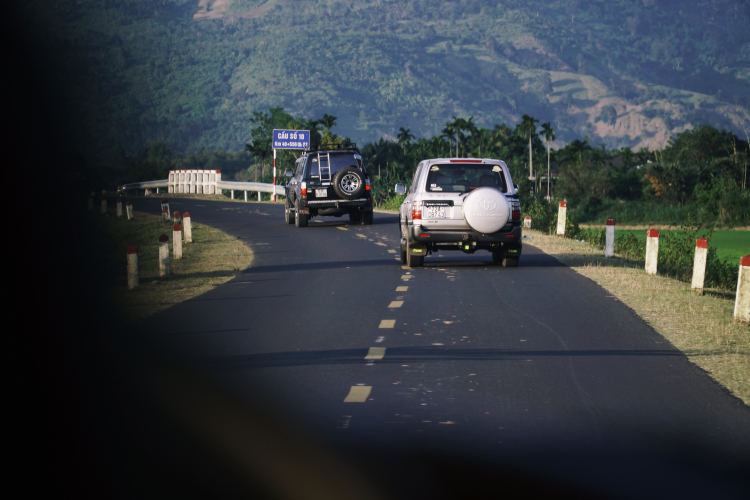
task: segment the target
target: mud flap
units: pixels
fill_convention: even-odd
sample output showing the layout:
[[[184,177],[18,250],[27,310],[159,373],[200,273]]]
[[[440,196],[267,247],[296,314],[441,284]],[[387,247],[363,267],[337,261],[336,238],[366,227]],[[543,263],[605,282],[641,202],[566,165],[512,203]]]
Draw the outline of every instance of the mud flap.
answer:
[[[423,257],[427,255],[427,246],[418,244],[411,243],[409,246],[409,254],[415,256],[421,256]]]

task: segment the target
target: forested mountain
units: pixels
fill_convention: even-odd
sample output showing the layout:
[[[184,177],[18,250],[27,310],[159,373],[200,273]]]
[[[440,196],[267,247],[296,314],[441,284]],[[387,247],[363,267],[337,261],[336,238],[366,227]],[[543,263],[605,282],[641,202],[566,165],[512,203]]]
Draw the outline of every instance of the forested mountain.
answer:
[[[96,161],[109,161],[118,143],[131,154],[151,142],[160,140],[183,155],[205,149],[241,150],[250,138],[252,113],[279,106],[295,117],[313,119],[330,112],[338,117],[338,133],[361,143],[395,137],[401,126],[422,138],[438,134],[452,117],[474,117],[475,125],[516,124],[524,114],[552,124],[559,145],[589,136],[591,144],[605,143],[610,147],[664,147],[672,135],[702,123],[730,130],[742,138],[750,126],[750,0],[499,0],[426,1],[356,0],[28,0],[15,6],[14,21],[24,34],[19,38],[38,77],[47,82],[47,98],[55,102],[71,147]]]

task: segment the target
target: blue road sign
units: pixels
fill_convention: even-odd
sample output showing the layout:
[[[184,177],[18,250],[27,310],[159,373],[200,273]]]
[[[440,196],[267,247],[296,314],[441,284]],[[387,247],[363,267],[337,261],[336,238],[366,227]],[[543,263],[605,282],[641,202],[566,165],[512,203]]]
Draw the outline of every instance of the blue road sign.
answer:
[[[273,129],[272,148],[275,149],[310,149],[310,130],[289,130]]]

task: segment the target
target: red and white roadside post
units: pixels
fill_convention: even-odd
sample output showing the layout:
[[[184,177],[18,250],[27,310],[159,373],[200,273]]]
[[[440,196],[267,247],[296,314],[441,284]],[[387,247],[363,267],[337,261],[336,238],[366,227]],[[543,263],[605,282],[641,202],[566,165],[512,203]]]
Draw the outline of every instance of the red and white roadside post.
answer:
[[[615,249],[615,219],[611,217],[606,220],[605,239],[605,257],[614,257]]]
[[[691,284],[691,291],[702,295],[704,287],[705,275],[707,260],[707,251],[708,241],[704,238],[698,238],[696,242],[693,273]]]
[[[165,221],[169,221],[169,217],[168,210],[165,208],[163,208],[162,211],[162,220]]]
[[[166,234],[162,234],[159,238],[159,272],[160,276],[166,276],[170,274],[169,240]]]
[[[184,236],[185,242],[192,242],[191,221],[191,217],[189,213],[185,212],[182,217],[183,225]]]
[[[133,220],[134,218],[134,214],[132,204],[131,202],[126,202],[126,211],[127,219],[129,220]]]
[[[122,217],[123,213],[122,208],[122,201],[119,197],[116,201],[116,213],[117,217]]]
[[[745,255],[740,260],[740,264],[738,280],[734,313],[734,320],[750,326],[750,255]]]
[[[173,255],[175,260],[182,259],[182,228],[180,224],[176,223],[173,227]]]
[[[276,150],[274,147],[273,152],[273,191],[272,195],[271,200],[275,202],[276,200],[276,193],[275,189],[276,183]],[[322,178],[322,173],[321,176]]]
[[[522,227],[530,229],[532,226],[532,218],[529,216],[525,216],[524,219],[524,226]]]
[[[165,198],[161,199],[161,206],[162,210],[166,209],[167,217],[167,221],[169,217],[170,216],[168,216],[170,208],[169,205],[169,200]]]
[[[175,211],[173,214],[173,220],[175,224],[179,224],[181,222],[180,219],[181,215],[179,211]]]
[[[127,283],[129,291],[139,287],[138,264],[138,247],[135,245],[129,245],[127,248]]]
[[[657,272],[659,237],[659,231],[654,229],[649,229],[647,232],[646,251],[645,260],[645,270],[647,274],[655,275]]]
[[[565,232],[566,223],[566,219],[567,203],[564,201],[559,202],[558,219],[556,235],[560,236],[564,236]]]

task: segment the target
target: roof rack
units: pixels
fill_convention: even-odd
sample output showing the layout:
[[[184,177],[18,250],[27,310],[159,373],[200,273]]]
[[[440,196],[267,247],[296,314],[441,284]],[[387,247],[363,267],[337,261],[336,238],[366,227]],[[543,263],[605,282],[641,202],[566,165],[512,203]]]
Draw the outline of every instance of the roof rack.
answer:
[[[328,143],[326,144],[321,144],[317,146],[312,146],[305,151],[309,152],[320,151],[358,151],[356,143],[344,143],[340,144],[332,143]]]

